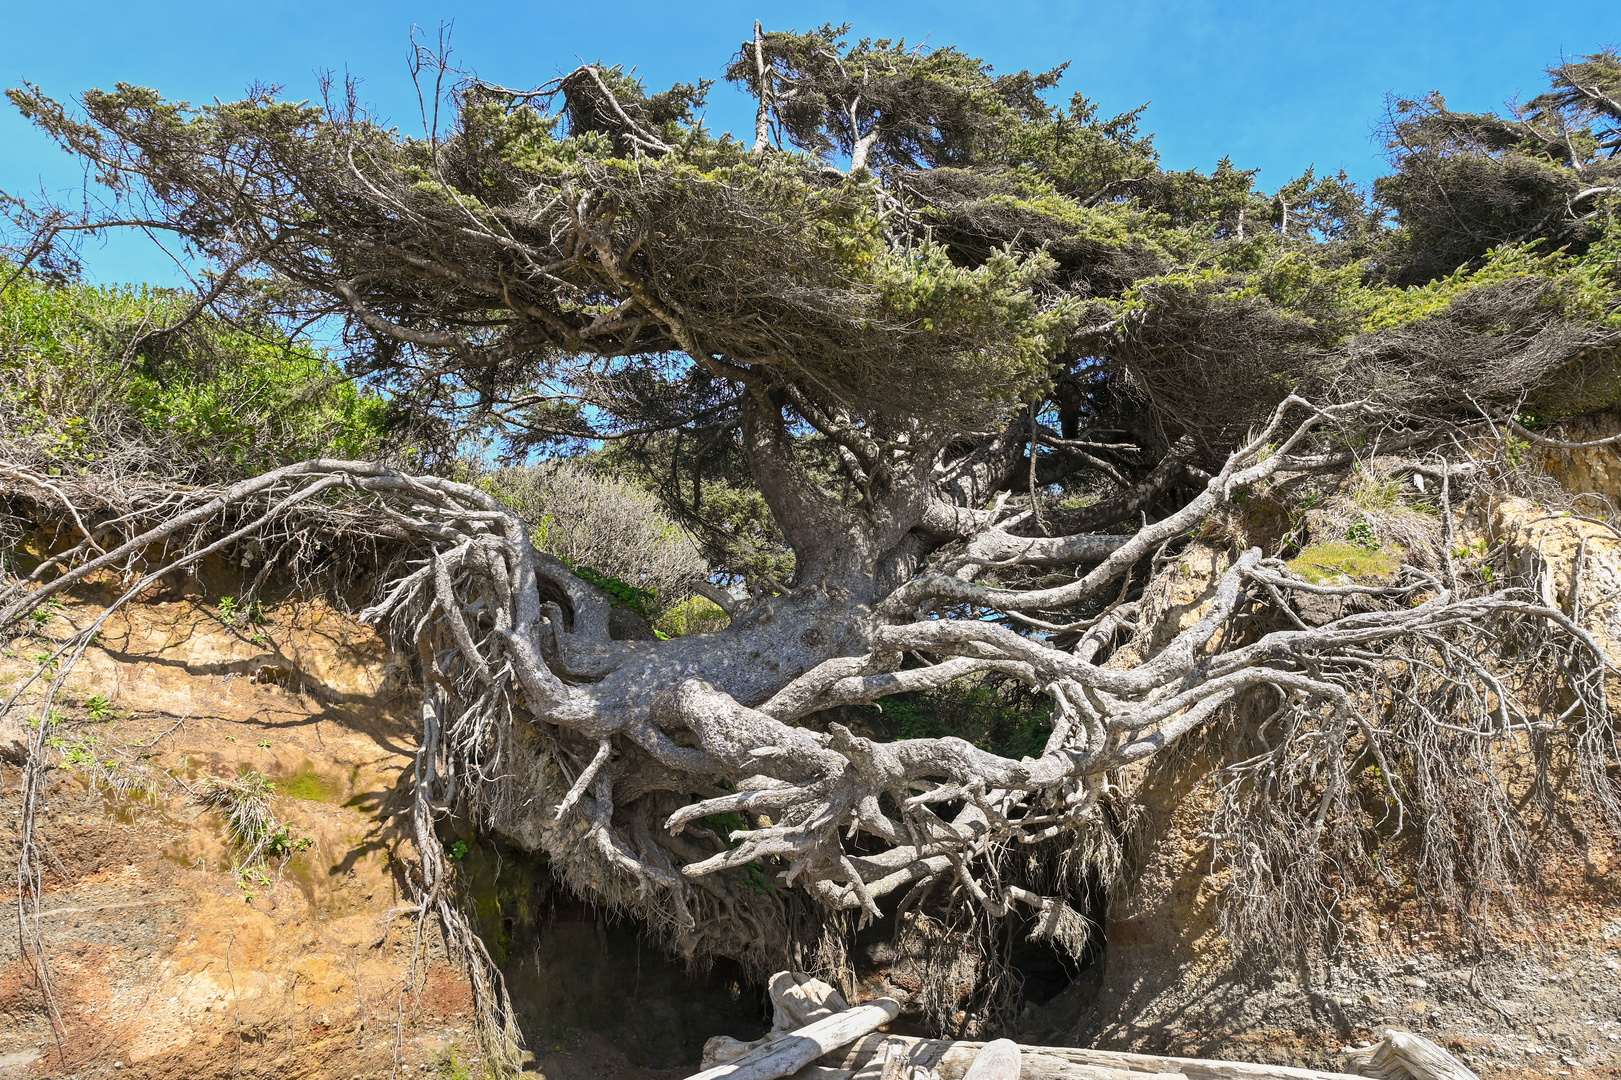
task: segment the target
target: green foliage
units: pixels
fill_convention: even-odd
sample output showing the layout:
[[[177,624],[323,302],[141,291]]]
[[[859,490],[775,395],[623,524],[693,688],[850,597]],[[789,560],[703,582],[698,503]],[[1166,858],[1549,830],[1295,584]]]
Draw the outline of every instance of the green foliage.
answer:
[[[666,608],[655,623],[655,631],[666,637],[680,637],[709,632],[723,628],[729,622],[729,618],[719,606],[702,596],[693,595]]]
[[[1621,179],[1621,62],[1613,48],[1561,62],[1549,70],[1551,89],[1522,106],[1512,104],[1506,114],[1456,112],[1439,93],[1394,103],[1384,130],[1395,170],[1375,183],[1378,197],[1395,210],[1401,227],[1379,268],[1381,276],[1400,284],[1419,284],[1448,276],[1463,266],[1479,266],[1496,247],[1542,242],[1580,257],[1603,229],[1605,215],[1594,202]]]
[[[787,546],[762,494],[753,486],[716,476],[702,487],[700,496],[682,506],[695,526],[707,560],[717,571],[769,587],[769,581],[785,582],[792,579],[796,558]]]
[[[1621,222],[1613,211],[1594,225],[1591,239],[1577,255],[1565,249],[1552,249],[1543,239],[1507,244],[1485,250],[1475,262],[1462,265],[1440,277],[1417,286],[1402,288],[1374,285],[1348,293],[1347,301],[1360,311],[1363,331],[1405,328],[1442,314],[1449,306],[1472,291],[1527,280],[1538,280],[1547,286],[1540,303],[1548,312],[1621,330]]]
[[[1047,116],[1019,126],[1009,137],[1008,156],[1051,182],[1056,190],[1068,196],[1086,198],[1121,189],[1124,182],[1158,172],[1159,159],[1152,135],[1141,132],[1140,123],[1145,106],[1101,120],[1098,105],[1077,92],[1070,99],[1068,110],[1052,110]]]
[[[451,1040],[440,1052],[438,1062],[438,1075],[448,1080],[473,1080],[474,1075],[467,1062],[462,1059],[459,1043]]]
[[[112,468],[212,480],[234,478],[320,454],[347,457],[377,456],[386,450],[386,408],[381,399],[363,393],[328,359],[252,316],[234,326],[209,312],[182,323],[195,298],[174,290],[49,284],[25,274],[0,295],[0,436],[13,456],[58,471]]]
[[[648,620],[656,619],[658,611],[658,597],[654,591],[638,588],[619,578],[603,574],[587,566],[570,566],[570,570],[577,576],[607,593],[609,597],[611,606],[619,607],[630,611]]]
[[[773,894],[779,891],[775,881],[757,861],[752,860],[742,867],[744,887],[757,894]]]
[[[1345,532],[1345,539],[1358,546],[1375,551],[1379,546],[1379,539],[1373,527],[1366,521],[1358,521],[1347,528]]]
[[[290,825],[279,820],[275,814],[272,801],[278,793],[276,784],[259,771],[247,770],[234,779],[212,777],[206,783],[200,797],[204,803],[224,815],[227,836],[238,853],[237,873],[239,886],[246,892],[252,885],[267,887],[272,883],[264,863],[267,856],[285,860],[313,846],[313,838],[297,835]]]
[[[1082,308],[1071,300],[1045,305],[1038,300],[1041,288],[1052,276],[1058,264],[1045,253],[1024,254],[1005,246],[975,268],[957,266],[946,247],[927,241],[903,253],[893,253],[876,261],[875,282],[883,302],[881,317],[916,326],[926,332],[942,332],[957,341],[983,341],[985,346],[963,353],[961,370],[917,373],[934,376],[942,407],[968,418],[982,411],[985,400],[1018,399],[1040,386],[1049,359],[1078,326]],[[945,397],[948,390],[961,391],[954,401]]]
[[[84,736],[75,738],[53,737],[46,740],[47,745],[60,753],[63,766],[70,770],[82,769],[98,764],[95,736]]]
[[[902,739],[954,736],[964,739],[981,748],[1014,759],[1040,756],[1051,733],[1052,701],[1030,693],[1015,682],[986,679],[978,682],[965,681],[933,692],[904,694],[882,699],[883,724]]]
[[[658,505],[658,499],[642,488],[587,465],[557,462],[535,467],[503,469],[468,477],[522,516],[530,525],[530,539],[537,549],[557,557],[583,578],[607,592],[615,603],[651,621],[657,618],[665,605],[686,595],[690,583],[707,575],[708,570],[692,537]]]
[[[840,154],[872,169],[884,164],[913,168],[957,164],[1003,157],[1010,141],[1017,142],[1027,122],[1050,115],[1038,93],[1055,85],[1063,68],[1037,74],[1025,71],[999,77],[981,60],[953,48],[908,47],[904,40],[864,38],[848,41],[849,26],[828,24],[809,32],[766,33],[759,50],[773,84],[792,88],[774,111],[781,130],[791,144],[826,160]],[[759,90],[753,43],[745,43],[727,71],[728,79]]]
[[[730,844],[735,845],[730,839],[731,833],[751,828],[744,820],[740,813],[733,811],[726,811],[720,813],[707,815],[703,820],[712,827],[719,836]]]
[[[1373,513],[1387,512],[1405,508],[1406,504],[1402,496],[1402,481],[1398,478],[1381,478],[1370,471],[1359,468],[1346,493],[1346,498],[1350,505],[1364,512]]]
[[[583,570],[622,606],[656,618],[711,574],[756,596],[793,581],[796,559],[755,484],[740,432],[747,401],[781,427],[802,472],[844,511],[879,501],[914,449],[981,442],[1033,402],[1067,432],[1108,429],[1153,455],[1189,436],[1206,467],[1290,391],[1321,401],[1371,395],[1395,411],[1419,402],[1435,416],[1501,407],[1544,385],[1621,322],[1615,54],[1606,51],[1558,65],[1550,92],[1505,115],[1454,113],[1440,97],[1396,104],[1386,129],[1395,171],[1372,192],[1314,169],[1264,192],[1254,171],[1224,157],[1210,170],[1165,171],[1138,109],[1107,118],[1081,93],[1049,102],[1064,70],[1002,74],[964,50],[861,37],[831,24],[743,43],[724,76],[758,95],[771,127],[759,151],[703,127],[704,79],[653,91],[624,66],[587,65],[531,94],[470,80],[457,88],[438,137],[413,140],[353,108],[336,113],[257,89],[242,101],[187,107],[130,84],[85,95],[81,117],[29,86],[11,93],[16,105],[120,193],[146,197],[216,266],[230,265],[251,242],[223,220],[272,223],[297,241],[226,292],[238,308],[258,302],[283,320],[357,308],[350,283],[362,281],[366,310],[347,323],[348,360],[401,416],[522,461],[539,449],[591,458],[565,478],[512,469],[480,479],[530,521],[537,544]],[[81,354],[129,360],[116,400],[142,424],[219,446],[219,470],[247,468],[244,454],[273,459],[309,432],[334,445],[382,432],[380,399],[328,387],[326,358],[292,346],[268,318],[236,326],[206,315],[181,333],[141,336],[178,315],[168,294],[49,289],[24,281],[34,309],[73,299],[76,321],[99,327]],[[105,442],[103,421],[60,406],[31,436],[81,449]],[[256,378],[250,398],[278,418],[316,412],[250,438],[225,422],[261,413],[229,405]],[[1068,499],[1141,478],[1131,467],[1076,468]],[[603,475],[623,467],[671,513],[651,515]],[[839,424],[875,454],[854,466],[828,433]],[[97,303],[118,317],[84,318]]]
[[[313,838],[306,836],[295,836],[290,826],[282,823],[266,839],[264,847],[265,854],[281,858],[309,849],[314,843]]]
[[[92,790],[104,790],[119,798],[150,795],[157,790],[157,779],[150,768],[137,759],[131,760],[127,750],[115,747],[95,733],[81,732],[64,735],[48,735],[45,741],[47,746],[59,754],[62,767],[85,778]],[[53,715],[50,720],[54,728],[60,718]]]

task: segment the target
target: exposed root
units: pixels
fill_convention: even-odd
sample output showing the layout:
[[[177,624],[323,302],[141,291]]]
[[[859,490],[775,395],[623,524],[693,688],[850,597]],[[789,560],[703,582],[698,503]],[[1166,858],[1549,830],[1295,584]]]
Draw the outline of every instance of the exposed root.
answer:
[[[1410,806],[1425,816],[1439,882],[1457,845],[1433,819],[1465,777],[1402,770],[1443,745],[1488,746],[1505,737],[1567,742],[1590,796],[1612,811],[1618,801],[1604,770],[1616,753],[1605,679],[1613,664],[1591,634],[1535,590],[1462,580],[1453,568],[1408,566],[1391,585],[1320,585],[1255,549],[1233,553],[1198,619],[1144,657],[1116,651],[1139,626],[1131,575],[1244,490],[1310,464],[1303,455],[1314,428],[1359,416],[1362,405],[1316,410],[1293,398],[1182,508],[1126,537],[1020,537],[985,518],[969,539],[877,601],[865,616],[837,599],[841,585],[800,582],[789,597],[751,600],[720,634],[653,642],[612,639],[606,596],[531,545],[525,522],[479,488],[360,462],[313,460],[207,495],[189,495],[136,536],[90,544],[100,524],[82,515],[86,538],[71,556],[0,593],[0,617],[12,623],[93,574],[127,573],[128,585],[92,624],[60,643],[47,702],[107,617],[159,577],[245,542],[308,506],[335,512],[357,499],[403,543],[408,559],[361,618],[382,624],[414,663],[422,691],[422,736],[413,787],[417,920],[434,919],[471,976],[486,1052],[502,1068],[516,1062],[517,1031],[499,974],[459,909],[433,825],[454,811],[550,855],[564,882],[599,901],[634,909],[689,957],[732,954],[760,973],[778,969],[798,934],[783,896],[802,887],[825,913],[853,913],[859,926],[895,897],[920,920],[936,916],[908,899],[944,887],[991,939],[1006,940],[1005,917],[1022,906],[1040,934],[1084,952],[1090,928],[1070,898],[1112,875],[1122,831],[1108,817],[1118,770],[1153,757],[1248,699],[1269,702],[1253,731],[1257,754],[1231,771],[1225,831],[1244,839],[1232,857],[1258,885],[1286,853],[1297,879],[1266,882],[1265,903],[1244,916],[1261,922],[1312,919],[1325,835],[1349,821],[1359,774],[1376,766],[1400,825]],[[1042,754],[1013,761],[952,736],[876,743],[835,722],[818,731],[797,722],[832,706],[866,702],[990,672],[1017,679],[1054,700],[1053,729]],[[1072,579],[1015,589],[996,582],[1012,567],[1091,564]],[[1352,613],[1312,626],[1291,609],[1291,596],[1353,599]],[[979,972],[981,1007],[1009,999],[995,967]],[[149,554],[226,519],[229,526],[159,561]],[[761,657],[809,643],[819,650],[767,670]],[[1308,417],[1291,430],[1285,416],[1303,407]]]

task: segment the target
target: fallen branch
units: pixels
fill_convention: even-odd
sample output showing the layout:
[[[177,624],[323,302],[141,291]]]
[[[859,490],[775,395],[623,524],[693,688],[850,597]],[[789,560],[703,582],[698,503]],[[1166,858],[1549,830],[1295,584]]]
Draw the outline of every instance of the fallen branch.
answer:
[[[1019,1080],[1100,1080],[1111,1071],[1130,1075],[1135,1080],[1153,1076],[1179,1076],[1191,1080],[1355,1080],[1351,1074],[1286,1066],[1129,1053],[1084,1048],[1019,1045],[1022,1066]],[[942,1080],[969,1080],[969,1069],[987,1043],[874,1035],[861,1039],[838,1054],[825,1057],[819,1065],[854,1071],[873,1059],[888,1039],[904,1042],[907,1068],[932,1070]]]
[[[880,998],[872,1002],[834,1014],[757,1048],[736,1059],[695,1074],[688,1080],[775,1080],[792,1075],[818,1058],[894,1020],[900,1010],[900,1004],[891,998]]]

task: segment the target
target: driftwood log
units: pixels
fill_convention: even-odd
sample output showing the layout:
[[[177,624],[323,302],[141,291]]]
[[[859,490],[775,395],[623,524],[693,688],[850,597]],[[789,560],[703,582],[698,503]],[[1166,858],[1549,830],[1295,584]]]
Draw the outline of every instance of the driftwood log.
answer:
[[[919,1040],[887,1035],[875,1054],[854,1070],[821,1064],[809,1066],[794,1075],[791,1080],[943,1080],[942,1074],[919,1062],[927,1058],[913,1055],[914,1044]],[[950,1067],[963,1080],[987,1080],[976,1073],[982,1060],[986,1069],[1004,1074],[1001,1080],[1029,1080],[1030,1057],[1012,1040],[997,1040],[978,1049],[979,1043],[951,1057]],[[1133,1070],[1118,1067],[1075,1064],[1067,1067],[1062,1080],[1186,1080],[1183,1073]],[[1002,1043],[1020,1053],[1016,1061],[1012,1055],[992,1050]],[[824,1057],[823,1062],[843,1056],[837,1053]]]
[[[705,1069],[737,1059],[756,1049],[834,1014],[848,1009],[849,1005],[838,991],[830,985],[804,972],[777,972],[769,981],[768,988],[773,1007],[774,1020],[772,1029],[759,1039],[746,1042],[722,1035],[711,1038],[704,1044],[701,1066]],[[860,1031],[853,1038],[865,1033]]]
[[[975,1057],[966,1070],[964,1080],[1020,1080],[1022,1065],[1020,1047],[1010,1039],[998,1039],[986,1044]]]
[[[1388,1030],[1383,1039],[1372,1047],[1356,1050],[1347,1055],[1347,1064],[1360,1075],[1378,1080],[1478,1080],[1475,1074],[1445,1050],[1428,1039],[1406,1031]]]
[[[842,1070],[833,1070],[834,1074],[824,1080],[843,1080],[847,1076],[849,1080],[933,1080],[927,1073],[914,1073],[906,1067],[907,1049],[903,1041],[892,1037],[885,1040],[870,1060],[859,1069],[848,1073]],[[800,1074],[796,1074],[797,1080],[814,1080]]]
[[[1377,1045],[1349,1053],[1345,1072],[1243,1062],[1139,1054],[1072,1047],[1021,1046],[1006,1038],[987,1043],[919,1038],[878,1032],[898,1014],[899,1005],[888,997],[851,1009],[830,985],[799,972],[782,972],[771,978],[769,988],[774,1007],[774,1029],[752,1044],[722,1036],[706,1043],[702,1071],[688,1080],[962,1080],[1360,1080],[1478,1080],[1474,1073],[1436,1044],[1409,1032],[1390,1030]]]
[[[889,998],[880,998],[866,1004],[838,1012],[759,1046],[738,1057],[695,1074],[690,1080],[772,1080],[791,1075],[820,1057],[892,1021],[900,1011],[899,1003]]]
[[[1147,1080],[1151,1077],[1183,1077],[1187,1080],[1357,1080],[1352,1074],[1275,1065],[1137,1054],[1072,1047],[1021,1046],[1021,1080]],[[819,1060],[821,1067],[854,1072],[866,1064],[887,1041],[904,1043],[909,1068],[928,1069],[942,1080],[965,1080],[970,1066],[986,1043],[942,1040],[873,1034]],[[821,1080],[833,1080],[830,1072]]]

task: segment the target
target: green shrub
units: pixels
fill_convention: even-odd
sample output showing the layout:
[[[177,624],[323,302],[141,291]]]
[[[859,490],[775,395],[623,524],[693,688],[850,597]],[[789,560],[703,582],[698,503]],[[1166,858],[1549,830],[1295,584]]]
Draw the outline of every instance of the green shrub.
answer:
[[[977,682],[965,681],[930,692],[901,694],[881,700],[884,726],[901,739],[957,736],[985,750],[1014,759],[1040,756],[1051,733],[1052,702],[1028,692],[1021,684],[992,676]]]
[[[615,605],[632,611],[651,622],[659,618],[667,606],[689,595],[693,583],[708,576],[709,569],[696,542],[645,489],[570,461],[556,461],[534,466],[503,469],[468,478],[493,494],[529,522],[531,539],[536,548],[559,558],[577,575],[607,592]]]
[[[729,621],[729,616],[716,604],[702,596],[692,595],[683,600],[668,606],[656,623],[655,629],[668,637],[679,637],[715,631],[725,627]]]
[[[208,311],[183,324],[195,298],[181,291],[138,286],[49,285],[24,275],[0,294],[0,446],[14,462],[53,472],[143,473],[208,482],[233,479],[313,456],[382,457],[386,442],[386,402],[356,387],[325,354],[293,341],[269,320],[250,316],[228,322]]]

